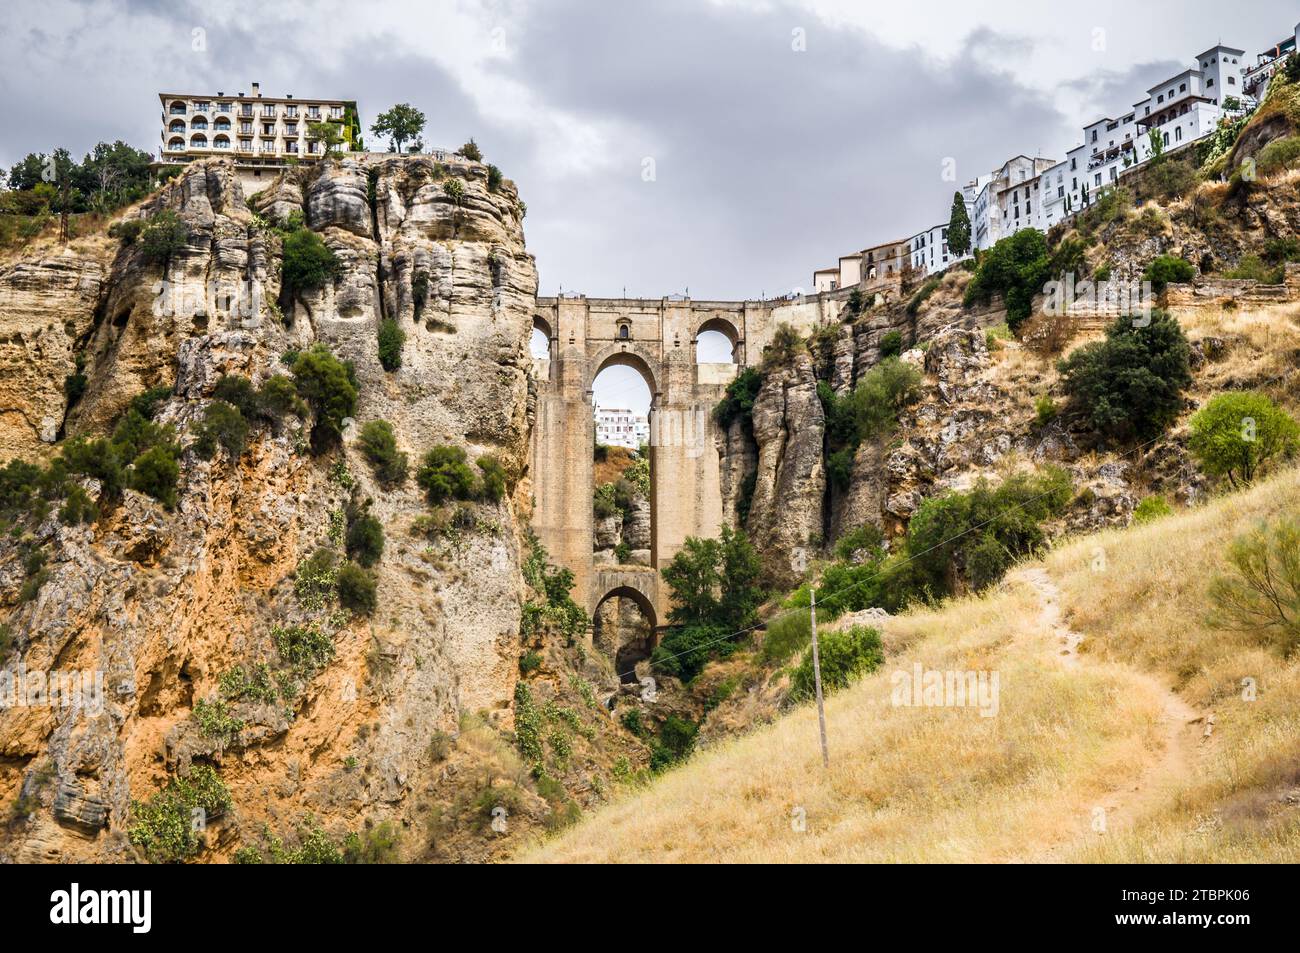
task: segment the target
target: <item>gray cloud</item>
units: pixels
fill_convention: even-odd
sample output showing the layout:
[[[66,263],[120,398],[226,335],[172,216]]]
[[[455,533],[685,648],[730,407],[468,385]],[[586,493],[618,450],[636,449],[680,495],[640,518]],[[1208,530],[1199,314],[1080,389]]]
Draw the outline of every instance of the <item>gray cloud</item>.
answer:
[[[938,60],[926,47],[887,45],[862,28],[828,25],[792,0],[748,6],[667,0],[642,5],[561,0],[448,4],[443,14],[415,4],[396,18],[388,5],[293,6],[230,0],[230,4],[43,0],[13,5],[0,38],[0,93],[8,106],[0,162],[7,167],[27,152],[64,144],[79,155],[100,139],[123,138],[145,148],[158,148],[158,91],[234,92],[259,79],[265,92],[355,97],[365,123],[397,100],[413,102],[429,115],[426,144],[453,146],[474,135],[488,158],[518,183],[529,208],[527,235],[541,272],[542,290],[655,296],[688,289],[694,297],[743,297],[809,285],[811,270],[870,243],[906,236],[945,217],[957,185],[1020,152],[1063,155],[1091,115],[1062,115],[1057,105],[1061,91],[1101,112],[1115,112],[1205,44],[1212,7],[1196,23],[1156,10],[1131,10],[1133,30],[1156,30],[1148,63],[1094,71],[1076,55],[1054,85],[1031,88],[1016,69],[1041,40],[1032,25],[1049,11],[1028,3],[1014,30],[981,26],[966,35],[956,55]],[[456,43],[487,46],[493,28],[504,29],[508,54],[461,68]],[[1281,3],[1248,12],[1253,32],[1282,34],[1290,17]],[[956,160],[957,182],[940,178],[945,158]],[[805,30],[806,52],[790,48],[794,29]],[[654,159],[656,180],[642,181],[643,160]],[[206,50],[191,49],[195,28],[205,30]]]

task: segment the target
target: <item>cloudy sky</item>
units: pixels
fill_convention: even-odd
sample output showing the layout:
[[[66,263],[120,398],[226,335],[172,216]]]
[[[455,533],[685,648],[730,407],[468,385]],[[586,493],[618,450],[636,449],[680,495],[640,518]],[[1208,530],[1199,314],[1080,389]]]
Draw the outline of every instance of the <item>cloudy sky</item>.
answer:
[[[803,0],[575,0],[399,2],[93,2],[8,0],[0,17],[0,102],[4,102],[0,166],[60,144],[80,154],[96,141],[122,138],[151,151],[159,147],[158,92],[237,93],[259,80],[264,94],[355,98],[365,123],[395,102],[412,102],[428,115],[425,144],[454,147],[473,135],[489,160],[517,182],[528,206],[527,241],[538,262],[543,293],[579,291],[591,294],[732,298],[769,296],[809,285],[812,270],[850,251],[946,220],[954,187],[945,166],[962,182],[1018,153],[1060,156],[1077,142],[1083,122],[1128,108],[1146,87],[1191,64],[1196,54],[1220,40],[1254,53],[1292,32],[1298,13],[1284,2],[1092,3],[1090,13],[1059,15],[1051,4],[930,0],[925,4]]]

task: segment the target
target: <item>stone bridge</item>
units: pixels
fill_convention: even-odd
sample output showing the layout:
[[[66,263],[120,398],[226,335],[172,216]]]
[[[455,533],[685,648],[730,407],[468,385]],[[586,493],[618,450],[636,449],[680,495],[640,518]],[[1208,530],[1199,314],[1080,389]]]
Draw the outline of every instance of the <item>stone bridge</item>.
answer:
[[[757,363],[777,324],[788,322],[806,333],[819,321],[836,319],[846,293],[786,300],[726,302],[670,298],[656,299],[538,298],[533,324],[549,339],[548,358],[535,360],[539,389],[532,439],[530,471],[534,497],[533,528],[555,562],[575,573],[575,597],[592,614],[611,595],[634,599],[656,629],[663,627],[667,608],[659,573],[690,536],[715,537],[729,516],[723,512],[719,436],[712,412],[740,367]],[[597,567],[593,560],[594,425],[592,399],[595,376],[611,365],[629,365],[641,375],[652,394],[650,414],[651,526],[650,567]],[[732,344],[733,363],[697,363],[696,346],[700,333],[719,330]]]

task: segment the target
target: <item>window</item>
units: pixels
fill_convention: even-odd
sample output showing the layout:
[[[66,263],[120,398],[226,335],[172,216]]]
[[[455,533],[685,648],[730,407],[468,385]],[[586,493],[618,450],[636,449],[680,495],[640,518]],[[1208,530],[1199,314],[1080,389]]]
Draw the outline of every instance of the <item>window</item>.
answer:
[[[263,123],[262,131],[264,135],[270,136],[275,134],[275,123]]]
[[[297,136],[298,127],[296,123],[286,123],[285,135],[289,136]]]
[[[251,104],[241,104],[240,115],[246,117],[253,117],[253,108]]]
[[[1227,77],[1227,83],[1230,85],[1236,85],[1235,78],[1231,75]]]
[[[308,116],[311,118],[320,118],[320,110],[319,106],[309,106],[308,109]]]
[[[1100,187],[1102,178],[1101,173],[1096,173],[1094,177],[1094,184]]]
[[[1206,87],[1209,88],[1214,86],[1214,78],[1212,77],[1206,80]]]
[[[1186,88],[1186,83],[1182,83],[1179,87],[1179,92],[1186,92],[1187,86]]]
[[[1182,136],[1181,127],[1175,127],[1175,141],[1181,141]]]
[[[1097,141],[1098,135],[1097,130],[1093,130],[1091,134],[1091,141],[1095,143]]]
[[[262,114],[264,117],[273,118],[275,115],[274,105],[264,105]]]
[[[251,135],[253,132],[253,124],[248,121],[241,121],[239,130],[241,134]]]
[[[331,118],[342,118],[343,109],[342,106],[330,106],[330,114]]]
[[[1157,98],[1157,102],[1159,103],[1163,103],[1164,101],[1164,96],[1163,94],[1159,94]]]
[[[298,107],[295,105],[290,105],[285,107],[285,114],[287,117],[296,118],[298,114]]]
[[[1064,198],[1064,186],[1058,186],[1058,198]]]
[[[217,108],[218,112],[227,113],[231,112],[233,103],[227,101],[225,102],[219,102]]]

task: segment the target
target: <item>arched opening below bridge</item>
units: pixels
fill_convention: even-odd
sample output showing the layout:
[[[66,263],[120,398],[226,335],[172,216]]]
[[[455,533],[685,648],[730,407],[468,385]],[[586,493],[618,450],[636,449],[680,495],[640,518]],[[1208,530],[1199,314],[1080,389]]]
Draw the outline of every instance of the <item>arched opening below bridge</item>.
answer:
[[[635,669],[638,664],[650,658],[656,644],[656,622],[654,608],[644,594],[631,587],[620,587],[612,590],[601,598],[593,615],[593,646],[605,654],[613,663],[621,682],[634,684],[638,681]]]
[[[597,569],[624,566],[651,566],[653,561],[654,516],[652,486],[651,418],[654,404],[653,377],[648,367],[637,355],[620,352],[605,358],[592,381],[591,396],[595,431],[593,453],[593,560]]]
[[[734,326],[724,319],[716,318],[702,324],[696,333],[696,364],[726,364],[739,362],[738,346],[739,336]]]
[[[536,360],[551,360],[551,342],[552,334],[549,326],[543,319],[534,317],[530,341],[530,353],[532,358]]]

